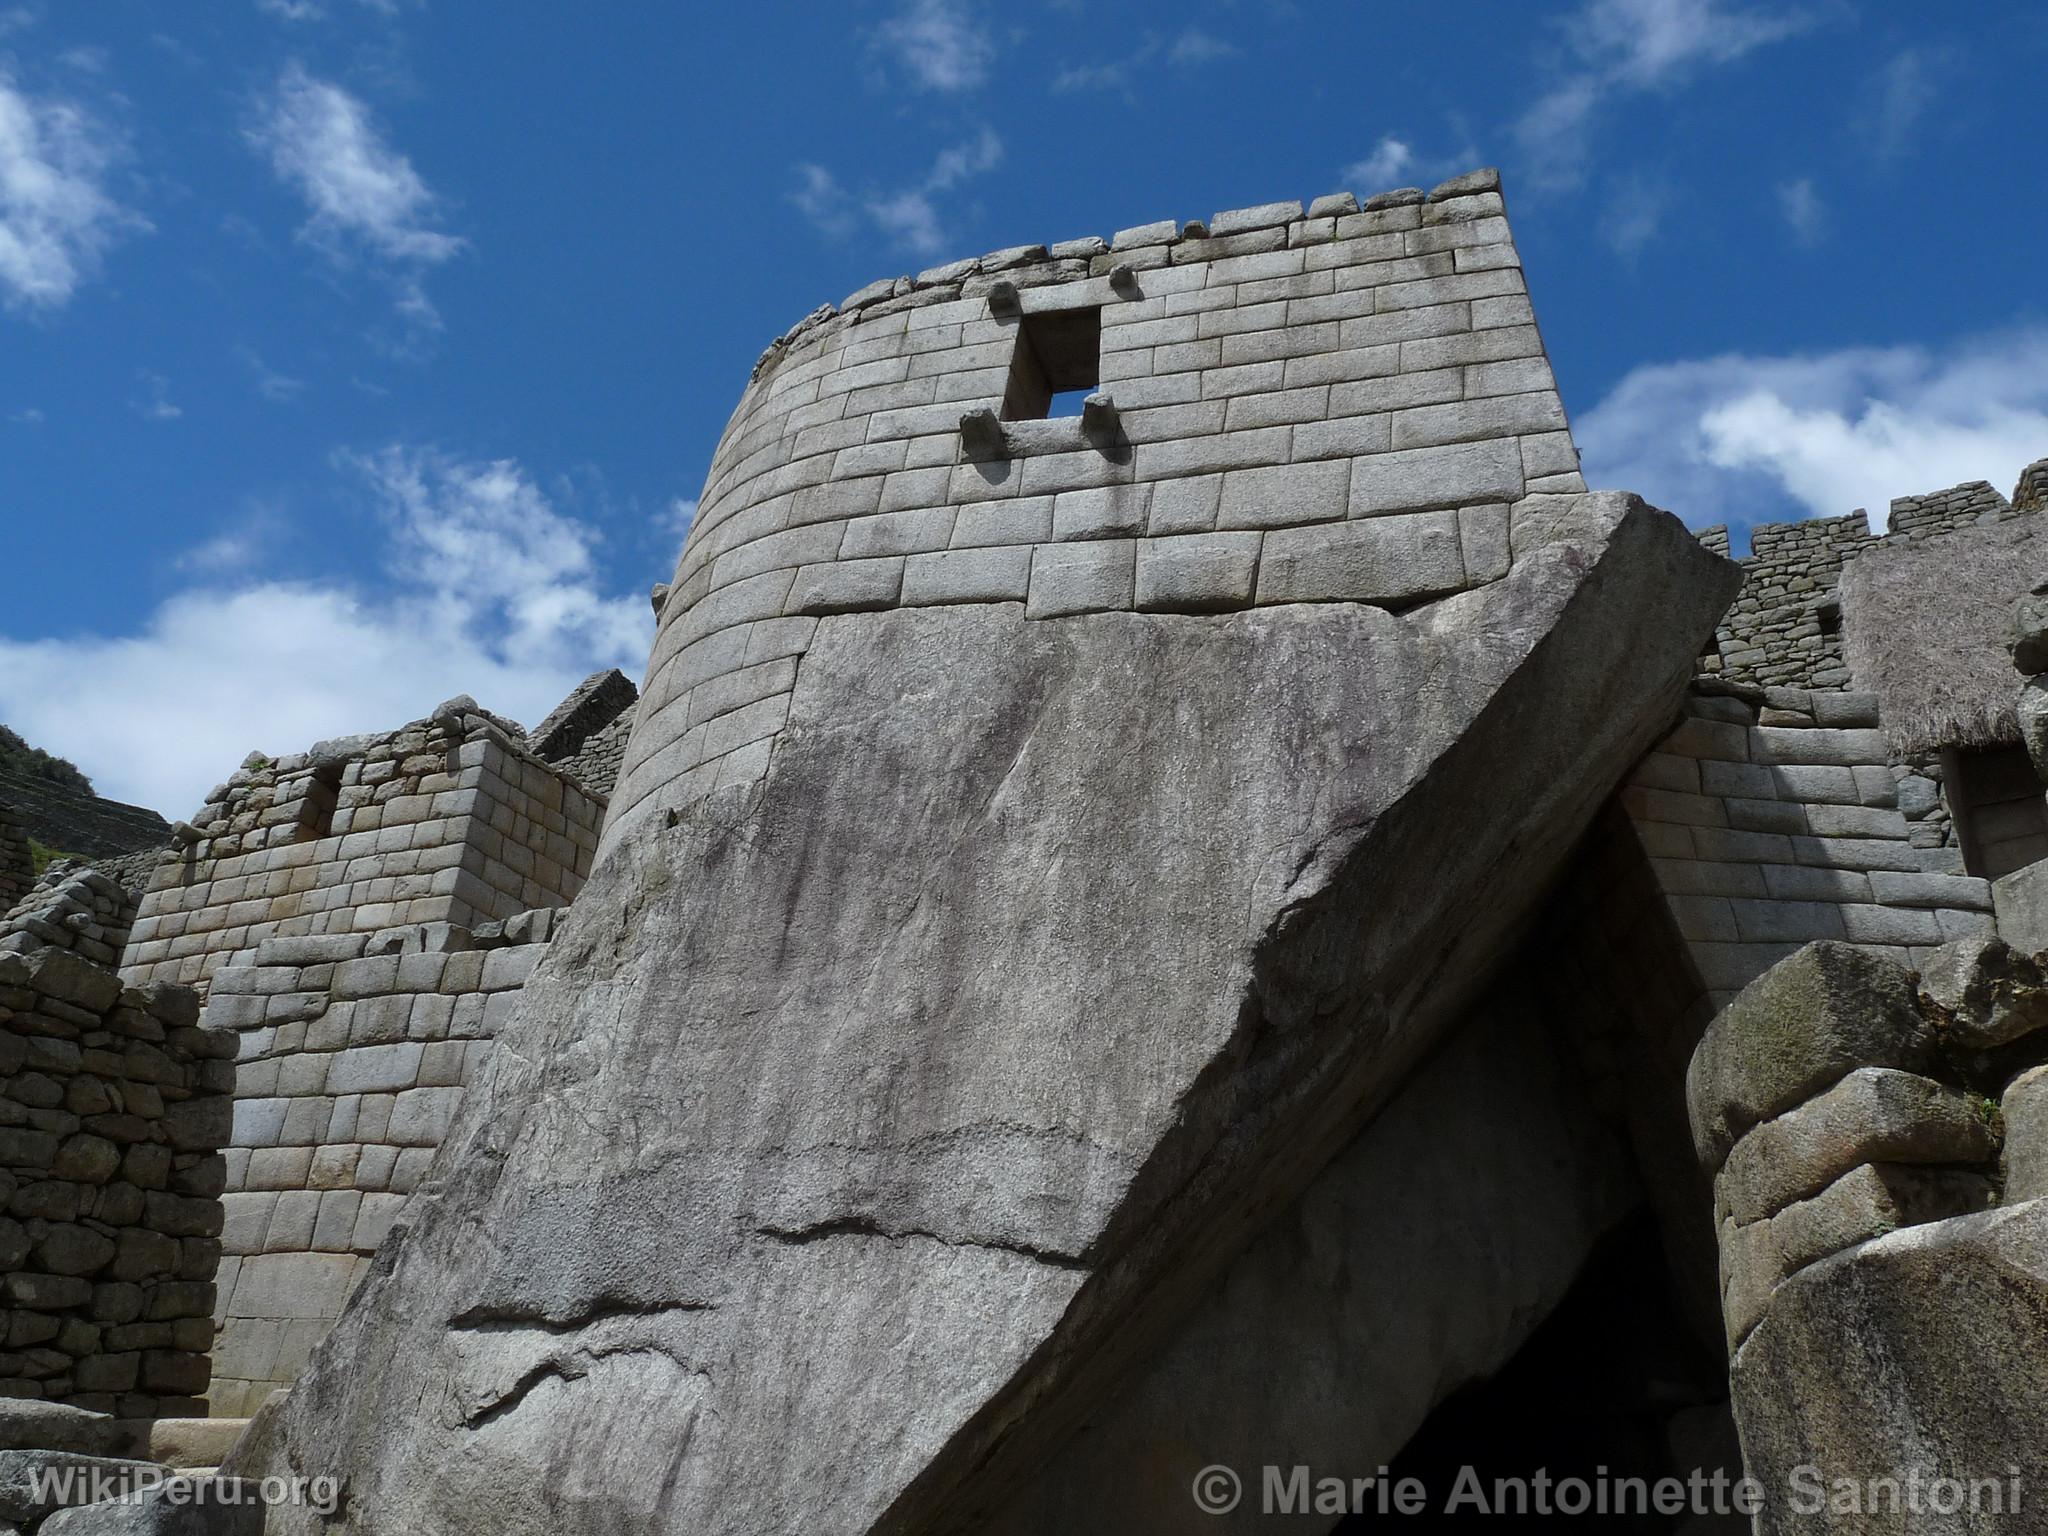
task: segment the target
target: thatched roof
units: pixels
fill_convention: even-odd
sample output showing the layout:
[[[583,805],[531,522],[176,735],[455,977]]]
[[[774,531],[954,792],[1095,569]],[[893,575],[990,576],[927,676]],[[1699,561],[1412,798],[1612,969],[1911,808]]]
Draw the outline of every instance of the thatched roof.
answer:
[[[1857,688],[1877,694],[1885,731],[1895,753],[1927,752],[1944,745],[1976,748],[2021,742],[2015,706],[2023,681],[2013,668],[2004,640],[2015,600],[2048,575],[2048,518],[2026,517],[1962,530],[1935,539],[1884,545],[1861,552],[1845,566],[1841,577],[1845,654]]]

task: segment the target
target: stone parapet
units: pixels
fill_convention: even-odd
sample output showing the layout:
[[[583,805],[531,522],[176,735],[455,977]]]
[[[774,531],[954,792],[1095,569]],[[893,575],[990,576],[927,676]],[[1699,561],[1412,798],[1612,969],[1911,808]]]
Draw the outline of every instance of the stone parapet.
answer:
[[[93,963],[110,968],[118,964],[129,937],[137,906],[137,897],[104,872],[66,860],[53,862],[40,881],[0,921],[0,952],[24,953],[44,946],[72,950]]]

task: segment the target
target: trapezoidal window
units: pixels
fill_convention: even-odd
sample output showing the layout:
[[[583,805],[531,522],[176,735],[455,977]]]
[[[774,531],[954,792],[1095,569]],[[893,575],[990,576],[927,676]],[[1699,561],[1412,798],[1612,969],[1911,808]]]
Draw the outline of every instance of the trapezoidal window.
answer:
[[[300,842],[314,841],[331,835],[343,774],[343,766],[337,764],[316,769],[312,775],[297,821],[296,840]]]
[[[1001,413],[1003,420],[1032,420],[1081,415],[1083,399],[1100,385],[1101,314],[1099,306],[1028,314],[1021,319]]]
[[[2010,746],[1979,750],[1948,749],[1943,752],[1944,778],[1968,873],[1991,880],[2048,857],[2048,801],[2025,748]]]

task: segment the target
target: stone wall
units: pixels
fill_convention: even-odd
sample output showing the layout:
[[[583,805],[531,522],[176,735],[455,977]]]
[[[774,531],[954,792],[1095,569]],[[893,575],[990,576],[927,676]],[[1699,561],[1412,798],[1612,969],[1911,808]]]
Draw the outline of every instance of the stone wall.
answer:
[[[1741,561],[1748,579],[1718,630],[1715,650],[1703,659],[1702,670],[1744,684],[1811,689],[1848,689],[1854,685],[1842,649],[1839,580],[1843,564],[1868,547],[1924,540],[2040,509],[2041,486],[2048,485],[2048,459],[2024,470],[2011,502],[1986,481],[1968,482],[1942,490],[1892,499],[1886,533],[1874,534],[1862,509],[1842,517],[1758,525],[1751,530],[1751,553]],[[1729,529],[1719,525],[1700,532],[1701,541],[1717,553],[1729,554]]]
[[[214,1411],[225,1416],[252,1412],[273,1389],[290,1383],[328,1330],[411,1192],[419,1186],[462,1098],[550,935],[553,913],[544,909],[474,932],[444,924],[380,934],[272,937],[215,974],[205,1022],[240,1038],[233,1135],[228,1149]]]
[[[1681,725],[1636,768],[1621,797],[1716,1009],[1769,967],[1812,939],[1844,940],[1910,966],[1946,941],[1988,931],[1992,906],[1990,883],[1963,874],[1962,855],[1926,819],[1940,804],[1932,782],[1909,766],[1891,764],[1872,696],[1832,691],[1756,690],[1709,684],[1727,691],[1690,693]]]
[[[0,953],[0,1189],[7,1199],[0,1225],[0,1283],[9,1309],[0,1357],[0,1396],[46,1398],[134,1418],[205,1413],[223,1182],[233,1079],[234,1036],[199,1027],[199,998],[188,989],[165,985],[125,988],[113,974],[63,950],[44,948],[25,955]]]
[[[45,846],[63,853],[100,859],[162,847],[168,840],[171,826],[154,810],[100,798],[90,792],[41,778],[0,770],[0,799],[11,804],[22,823]]]
[[[25,827],[9,803],[0,800],[0,913],[8,912],[26,895],[35,882],[34,868]]]
[[[23,952],[47,946],[74,951],[95,964],[111,968],[117,965],[128,940],[137,907],[136,896],[100,870],[66,860],[53,861],[42,878],[0,921],[0,952]]]
[[[606,803],[559,768],[538,760],[505,724],[463,699],[393,733],[344,739],[275,761],[257,756],[211,794],[193,827],[179,829],[184,853],[159,865],[143,898],[122,973],[131,981],[172,980],[204,988],[217,968],[270,937],[373,933],[401,924],[453,923],[472,928],[533,908],[567,904],[587,875]]]
[[[615,668],[584,679],[528,737],[528,745],[537,757],[563,771],[592,793],[608,797],[617,781],[639,694],[633,683]]]
[[[1485,171],[1421,192],[1267,205],[1218,215],[1206,225],[1164,221],[1100,238],[1012,249],[875,284],[814,314],[769,350],[721,439],[660,623],[608,835],[621,838],[640,817],[763,774],[817,620],[826,614],[940,604],[1021,603],[1031,619],[1103,610],[1214,612],[1285,603],[1350,600],[1397,608],[1500,578],[1510,565],[1510,508],[1530,493],[1584,489],[1493,174]],[[1079,333],[1081,377],[1099,396],[1084,416],[1021,420],[1027,373]]]

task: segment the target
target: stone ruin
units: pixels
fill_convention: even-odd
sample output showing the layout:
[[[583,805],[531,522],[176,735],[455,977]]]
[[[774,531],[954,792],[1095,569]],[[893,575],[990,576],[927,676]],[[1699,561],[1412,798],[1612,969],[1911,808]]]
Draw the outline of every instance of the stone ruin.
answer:
[[[765,353],[719,444],[639,692],[615,673],[590,679],[530,733],[462,698],[397,731],[248,761],[160,851],[132,913],[76,874],[0,947],[0,1012],[13,1007],[16,1267],[19,1375],[0,1381],[0,1521],[51,1532],[999,1532],[1357,1529],[1359,1488],[1512,1470],[1531,1440],[1580,1470],[1755,1483],[1753,1507],[1679,1511],[1631,1530],[2048,1530],[2029,1514],[1805,1509],[1798,1477],[1988,1480],[2048,1497],[2040,1355],[2048,1303],[2048,633],[2032,546],[2048,461],[2007,501],[1983,485],[1899,500],[1882,536],[1861,517],[1756,529],[1749,557],[1622,492],[1587,492],[1492,172],[1421,190],[1276,204],[991,255],[872,285],[808,317]],[[197,1511],[156,1493],[62,1512],[10,1490],[60,1456],[110,1467],[222,1467]],[[333,1496],[234,1504],[267,1477]]]

